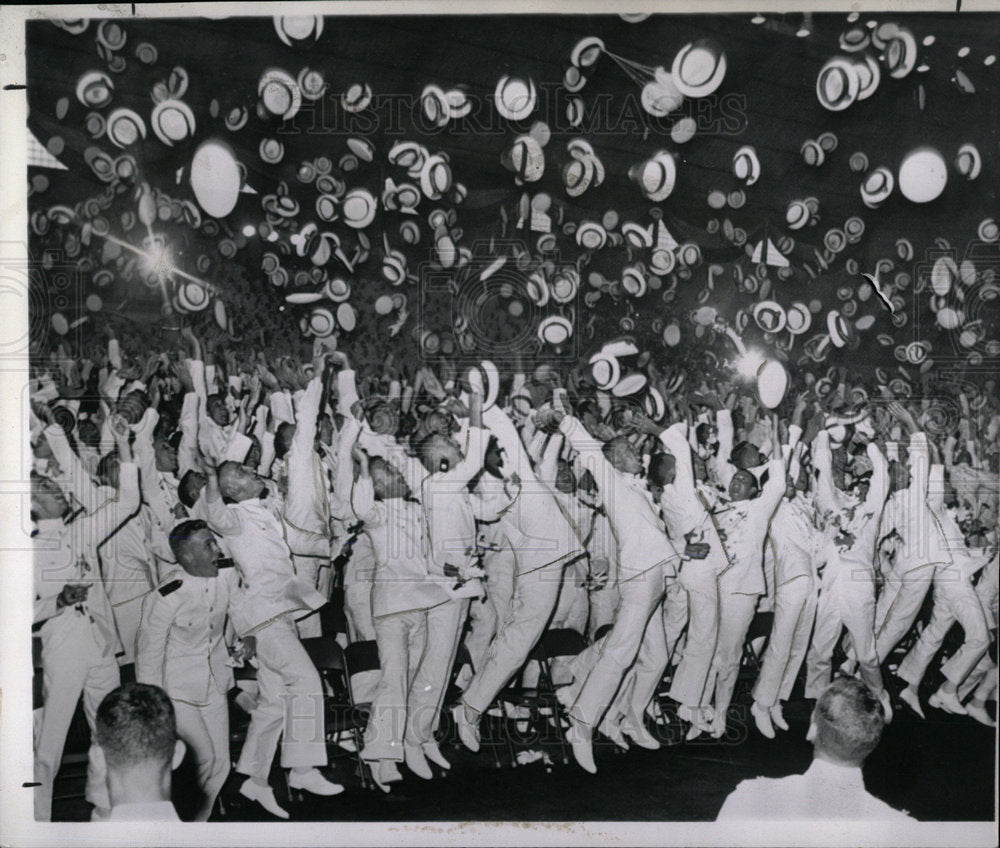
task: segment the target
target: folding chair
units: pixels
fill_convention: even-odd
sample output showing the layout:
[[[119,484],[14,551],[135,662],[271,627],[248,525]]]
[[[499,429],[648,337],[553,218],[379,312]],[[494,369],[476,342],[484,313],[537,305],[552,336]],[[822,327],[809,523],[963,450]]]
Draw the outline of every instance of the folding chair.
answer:
[[[540,667],[537,688],[527,688],[514,685],[502,691],[496,700],[501,703],[508,702],[517,707],[528,708],[530,720],[540,732],[549,726],[549,717],[554,722],[559,743],[562,762],[569,763],[569,753],[562,721],[567,718],[565,709],[556,696],[556,686],[553,681],[551,663],[555,658],[576,656],[587,647],[586,639],[572,628],[546,630],[529,656],[528,661],[536,661]],[[508,747],[512,756],[512,765],[517,765],[508,733]],[[515,679],[519,679],[520,671]]]
[[[354,755],[357,761],[360,778],[363,788],[370,788],[371,784],[366,765],[361,757],[362,734],[368,719],[356,708],[351,687],[349,666],[344,651],[331,635],[302,639],[301,642],[323,680],[328,683],[333,694],[324,697],[326,732],[329,751],[331,742],[339,738],[341,733],[351,732],[355,746]]]

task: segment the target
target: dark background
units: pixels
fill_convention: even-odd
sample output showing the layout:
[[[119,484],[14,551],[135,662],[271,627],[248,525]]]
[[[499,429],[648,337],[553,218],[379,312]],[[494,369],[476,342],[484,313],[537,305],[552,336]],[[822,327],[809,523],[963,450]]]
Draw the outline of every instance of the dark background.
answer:
[[[769,16],[763,25],[752,25],[751,15],[653,16],[635,25],[614,16],[495,16],[326,18],[321,38],[290,47],[279,41],[271,18],[120,20],[128,36],[112,102],[102,113],[124,105],[150,121],[152,86],[179,65],[191,78],[184,100],[195,111],[195,136],[170,148],[152,134],[131,149],[143,178],[176,199],[194,199],[186,175],[179,186],[174,179],[203,140],[219,135],[231,145],[257,195],[244,194],[226,221],[233,233],[262,219],[261,199],[283,180],[300,203],[299,227],[314,219],[315,189],[295,180],[298,163],[326,154],[337,163],[350,135],[367,135],[376,146],[376,160],[345,176],[349,186],[366,185],[378,197],[385,177],[406,180],[405,170],[391,167],[385,156],[394,140],[411,139],[449,154],[454,177],[468,188],[468,198],[455,209],[466,246],[500,235],[500,208],[514,221],[522,189],[500,164],[500,154],[537,119],[552,128],[544,177],[525,189],[552,194],[554,219],[562,205],[565,221],[599,220],[608,209],[645,226],[652,208],[627,176],[628,168],[663,148],[677,155],[677,188],[659,207],[675,238],[700,244],[705,259],[667,305],[656,290],[639,300],[606,296],[591,310],[577,298],[575,353],[620,331],[619,319],[634,313],[640,339],[666,355],[651,327],[653,320],[679,316],[686,346],[694,337],[687,316],[705,286],[709,262],[721,263],[727,270],[708,301],[731,319],[758,296],[738,293],[728,274],[735,263],[752,272],[745,250],[708,231],[710,219],[727,219],[748,233],[748,243],[791,235],[793,278],[777,281],[772,296],[784,304],[820,299],[823,308],[789,354],[794,362],[807,336],[825,329],[825,311],[838,307],[837,288],[862,284],[843,269],[850,255],[869,273],[881,257],[915,277],[927,272],[943,238],[958,262],[972,251],[985,266],[1000,268],[999,247],[976,242],[978,222],[997,215],[1000,65],[985,66],[982,59],[1000,46],[1000,15],[862,15],[857,25],[890,19],[911,28],[928,71],[894,80],[884,71],[876,94],[840,112],[826,111],[815,97],[815,77],[848,25],[845,14],[812,16],[810,36],[796,37],[803,15]],[[83,127],[87,110],[73,95],[77,79],[88,70],[108,70],[96,49],[96,20],[81,35],[72,35],[47,22],[27,23],[29,127],[44,146],[54,135],[63,138],[65,171],[45,170],[50,186],[29,198],[30,211],[80,202],[104,189],[83,160],[83,150],[94,144],[114,156],[123,153],[104,138],[94,142]],[[639,106],[640,87],[606,54],[598,59],[581,94],[588,111],[584,131],[568,125],[561,79],[574,44],[588,34],[602,37],[608,50],[635,62],[669,69],[677,51],[689,41],[710,36],[726,50],[727,76],[712,98],[690,101],[666,119],[652,119]],[[260,273],[261,239],[249,238],[231,261],[218,256],[216,237],[171,223],[163,227],[180,267],[219,285],[223,292],[250,292],[255,309],[293,326],[299,314],[292,307],[276,318],[283,297]],[[376,295],[392,290],[380,276],[382,233],[409,256],[411,270],[428,258],[428,212],[451,204],[424,199],[419,208],[423,239],[414,249],[404,245],[397,228],[405,216],[382,211],[367,231],[375,246],[371,257],[352,278],[361,335],[374,330],[387,346],[414,345],[411,331],[419,324],[448,333],[449,305],[430,300],[422,316],[411,287],[410,323],[391,344],[370,306]],[[848,159],[855,150],[896,172],[906,152],[925,143],[937,148],[949,164],[948,186],[938,200],[918,206],[896,192],[876,211],[864,207]],[[930,339],[938,367],[965,361],[964,352],[935,327],[926,292],[915,296],[912,285],[904,294],[909,324],[895,329],[875,298],[860,304],[855,319],[869,312],[878,318],[855,351],[835,351],[817,370],[842,362],[893,367],[892,348],[877,344],[877,333],[892,333],[896,343]],[[283,126],[256,117],[257,82],[265,69],[280,66],[294,77],[304,65],[321,70],[329,86],[326,98]],[[560,178],[568,139],[586,137],[606,166],[606,182],[575,199],[567,197]],[[475,104],[471,118],[436,131],[421,120],[418,97],[429,82],[466,89]],[[539,105],[527,122],[508,123],[492,107],[492,91],[503,73],[531,77],[539,88]],[[706,202],[709,190],[741,188],[731,169],[732,154],[745,143],[756,147],[762,171],[741,209],[712,210]],[[842,252],[818,281],[803,270],[826,233],[854,214],[865,220],[865,237]],[[104,295],[106,305],[129,296],[126,312],[134,318],[156,317],[157,293],[121,276]],[[338,94],[357,81],[368,83],[383,104],[356,117],[341,111]],[[811,195],[820,200],[819,223],[796,232],[785,228],[788,201]],[[601,250],[583,270],[582,296],[591,270],[616,280],[628,259],[625,247]],[[829,130],[840,142],[820,168],[806,166],[799,153],[802,142]],[[951,164],[961,142],[975,142],[984,161],[979,179],[967,182]],[[674,145],[668,132],[676,116],[698,116],[700,132],[687,144]],[[966,306],[997,335],[996,301],[983,303],[971,291]],[[279,165],[265,165],[257,153],[262,137],[280,137],[286,152]],[[60,249],[69,225],[31,239],[34,256]],[[224,127],[225,112],[241,104],[251,111],[248,125],[234,134]],[[152,66],[141,64],[133,52],[139,42],[153,43],[160,55]],[[235,322],[267,324],[224,294]],[[899,237],[908,237],[917,253],[912,263],[900,263],[894,249]],[[559,257],[574,263],[581,253],[572,237],[560,235]],[[135,203],[126,191],[107,214],[115,233],[117,213]],[[977,89],[964,94],[951,79],[960,67]],[[199,275],[194,262],[201,253],[211,257],[211,272]],[[331,226],[350,247],[357,234],[339,223]],[[293,255],[281,259],[290,272],[311,266]],[[63,96],[70,100],[68,115],[57,121],[54,104]],[[541,314],[529,308],[521,321],[530,329]],[[490,326],[514,322],[502,311]],[[730,343],[716,339],[717,350],[731,354]],[[90,247],[100,268],[100,239]],[[583,331],[593,311],[593,340]],[[919,46],[927,34],[937,37],[932,47]],[[220,106],[216,120],[208,111],[213,98]],[[90,274],[83,270],[81,287],[87,294]],[[924,87],[924,109],[918,106],[918,86]],[[956,57],[961,46],[972,49],[968,58]],[[752,322],[746,339],[760,340]],[[988,355],[979,372],[997,364]]]

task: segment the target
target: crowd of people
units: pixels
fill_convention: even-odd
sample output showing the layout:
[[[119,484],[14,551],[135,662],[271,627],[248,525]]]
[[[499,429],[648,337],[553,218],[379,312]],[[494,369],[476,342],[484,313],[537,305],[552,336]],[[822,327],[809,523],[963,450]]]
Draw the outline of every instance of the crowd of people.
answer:
[[[361,754],[378,786],[388,793],[393,783],[450,768],[436,738],[460,645],[468,659],[454,680],[463,692],[450,717],[464,746],[478,752],[483,719],[525,669],[545,630],[575,629],[588,645],[553,668],[568,741],[578,766],[595,773],[593,747],[598,734],[623,747],[658,748],[656,694],[665,680],[688,737],[724,737],[750,624],[760,610],[774,615],[752,695],[752,720],[767,739],[789,729],[782,710],[804,669],[806,698],[818,699],[838,677],[858,678],[883,722],[902,704],[923,716],[920,685],[956,622],[964,639],[940,667],[944,681],[926,702],[991,726],[997,687],[998,478],[1000,403],[991,386],[953,392],[960,415],[943,422],[928,398],[902,399],[841,369],[825,377],[828,391],[795,376],[783,401],[771,410],[733,370],[690,369],[682,388],[671,387],[652,356],[641,367],[665,402],[662,410],[597,389],[586,364],[514,358],[500,366],[371,356],[337,337],[275,347],[201,338],[189,328],[169,337],[121,337],[109,328],[106,338],[60,343],[32,366],[31,415],[36,626],[45,700],[35,718],[35,818],[51,819],[53,784],[79,698],[97,745],[101,701],[129,675],[167,691],[180,737],[195,758],[202,801],[196,818],[208,819],[230,771],[229,700],[234,666],[255,665],[257,690],[243,703],[252,716],[237,764],[242,796],[287,819],[270,783],[277,753],[291,788],[329,797],[344,789],[319,770],[328,764],[322,681],[301,640],[324,635],[319,611],[340,587],[350,642],[375,641],[380,669],[356,681],[355,700],[371,703]],[[97,820],[111,814],[105,756],[90,749],[86,793]],[[933,613],[914,642],[912,632],[930,592]],[[889,662],[904,639],[909,648],[897,666]]]

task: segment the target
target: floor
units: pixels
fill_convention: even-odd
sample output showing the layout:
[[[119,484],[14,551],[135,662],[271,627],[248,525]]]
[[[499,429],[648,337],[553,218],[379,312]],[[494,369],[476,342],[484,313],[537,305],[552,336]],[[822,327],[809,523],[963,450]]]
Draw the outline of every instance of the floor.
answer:
[[[676,721],[658,730],[663,746],[659,751],[632,750],[621,753],[605,740],[594,746],[598,773],[589,776],[572,761],[564,765],[557,738],[520,740],[513,752],[539,752],[543,758],[513,768],[507,743],[488,738],[499,730],[499,718],[483,729],[486,742],[477,756],[456,745],[454,732],[445,726],[442,749],[453,765],[450,772],[436,771],[440,778],[425,782],[401,767],[404,781],[394,784],[390,794],[361,786],[354,757],[339,747],[327,775],[346,786],[346,792],[330,799],[307,795],[304,800],[289,801],[280,769],[271,774],[276,796],[297,821],[609,821],[712,821],[726,796],[741,779],[760,775],[777,776],[804,771],[811,759],[811,745],[804,740],[811,702],[790,701],[785,710],[791,729],[772,741],[761,737],[743,703],[732,707],[727,737],[684,742],[680,725]],[[924,721],[902,707],[885,733],[882,743],[864,767],[869,791],[921,821],[991,821],[994,816],[995,731],[967,718],[927,708]],[[58,781],[55,820],[87,820],[90,808],[81,797],[85,762],[68,756]],[[224,815],[215,814],[218,821],[271,821],[269,814],[237,794],[241,778],[233,774],[223,792]],[[184,786],[190,779],[179,776],[174,786]],[[185,798],[175,800],[184,817]],[[522,753],[522,760],[539,755]]]

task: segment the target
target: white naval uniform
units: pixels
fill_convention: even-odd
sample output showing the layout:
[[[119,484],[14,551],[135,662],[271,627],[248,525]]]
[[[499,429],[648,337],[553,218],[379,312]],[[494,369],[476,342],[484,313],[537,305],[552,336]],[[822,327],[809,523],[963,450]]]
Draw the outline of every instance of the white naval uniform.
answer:
[[[85,714],[93,735],[96,710],[104,696],[119,685],[120,677],[116,655],[123,650],[101,575],[97,548],[140,504],[137,467],[132,463],[120,464],[120,492],[93,486],[82,467],[67,473],[76,485],[75,497],[85,504],[86,511],[66,526],[61,519],[38,521],[33,546],[35,593],[33,623],[40,626],[45,701],[35,739],[35,779],[39,784],[34,795],[36,820],[50,821],[53,783],[60,766],[66,735],[82,692]],[[90,803],[107,809],[110,805],[104,774],[90,757],[88,763],[86,797]],[[57,608],[57,598],[66,584],[90,583],[87,600],[70,607]],[[50,442],[58,438],[52,426],[45,431]]]
[[[317,421],[320,408],[323,380],[317,375],[308,384],[297,405],[295,434],[287,454],[288,486],[284,501],[283,522],[296,573],[324,596],[329,598],[331,579],[330,507],[326,474],[322,461],[314,448]],[[314,613],[298,621],[297,626],[301,638],[321,636],[319,615]]]
[[[483,428],[467,426],[458,435],[458,442],[465,448],[463,460],[447,471],[427,475],[422,479],[419,491],[430,549],[433,570],[444,572],[444,565],[464,566],[477,541],[475,516],[467,485],[483,466],[489,435]],[[433,734],[439,722],[441,706],[469,607],[468,598],[456,599],[428,610],[427,637],[424,659],[410,688],[423,690],[429,708],[411,715],[411,738],[422,744],[433,741]]]
[[[718,637],[720,608],[718,577],[729,565],[729,557],[707,502],[695,485],[690,447],[684,432],[684,424],[674,424],[660,434],[665,449],[675,458],[675,479],[664,488],[659,502],[668,532],[679,548],[690,534],[691,541],[710,545],[708,556],[702,560],[688,559],[683,561],[676,586],[669,591],[665,603],[664,616],[668,649],[672,654],[685,621],[687,625],[686,648],[672,678],[669,697],[689,707],[706,706],[710,695],[707,686]]]
[[[450,582],[428,557],[430,548],[421,506],[417,501],[395,498],[379,502],[374,500],[371,479],[357,481],[352,499],[358,518],[365,522],[365,534],[370,538],[376,559],[376,569],[372,595],[372,607],[381,674],[372,701],[370,715],[364,736],[363,757],[367,760],[404,760],[404,745],[416,747],[434,740],[426,736],[426,729],[433,726],[439,708],[438,683],[428,686],[420,682],[427,679],[421,672],[424,661],[436,665],[424,649],[429,645],[445,645],[452,637],[450,629],[444,633],[430,632],[442,621],[428,611],[453,603],[444,586]]]
[[[753,690],[753,699],[768,708],[788,699],[807,652],[816,614],[819,586],[818,559],[825,540],[816,524],[816,509],[800,491],[790,499],[783,499],[771,521],[767,544],[772,548],[774,564],[774,619],[758,677]]]
[[[731,503],[719,516],[720,525],[726,532],[726,547],[732,564],[719,575],[719,593],[720,607],[719,628],[708,688],[714,684],[714,705],[716,716],[725,719],[738,674],[744,640],[753,618],[758,599],[766,590],[763,568],[763,546],[772,517],[782,498],[786,487],[786,464],[781,455],[771,459],[767,467],[769,477],[756,498]]]
[[[205,796],[204,809],[211,808],[230,771],[228,693],[234,684],[233,672],[227,664],[226,623],[231,595],[238,577],[234,569],[224,570],[216,578],[195,577],[177,566],[165,573],[159,586],[142,599],[142,619],[136,639],[136,680],[158,686],[170,696],[174,707],[178,734],[193,754],[197,767],[199,784]],[[169,585],[176,580],[182,581],[176,589]]]
[[[887,461],[876,445],[871,443],[865,448],[873,470],[865,502],[835,510],[827,530],[827,543],[817,562],[825,561],[812,641],[807,654],[807,676],[805,694],[806,698],[818,698],[830,683],[833,653],[846,626],[862,679],[875,692],[882,692],[883,682],[875,642],[875,555],[881,517],[889,485]],[[813,459],[819,474],[816,504],[822,509],[834,504],[828,431],[821,431],[814,442]],[[838,543],[835,538],[838,528],[848,534],[846,542]]]
[[[639,673],[647,677],[654,668],[661,668],[666,646],[662,616],[651,617],[664,596],[664,579],[675,575],[679,557],[668,538],[642,478],[620,472],[605,458],[600,446],[574,417],[566,416],[560,424],[560,429],[596,480],[619,546],[618,586],[620,599],[611,631],[580,654],[570,665],[576,677],[570,690],[574,700],[568,712],[576,721],[595,728],[622,684],[625,671],[636,661]],[[641,716],[628,716],[631,722],[641,721]]]
[[[286,768],[326,765],[327,761],[322,685],[317,671],[298,638],[293,616],[305,610],[318,608],[326,600],[307,582],[296,576],[279,518],[260,497],[225,506],[221,499],[204,499],[209,526],[227,542],[240,576],[240,584],[231,601],[230,618],[239,637],[256,636],[259,695],[237,767],[238,772],[267,781],[280,736],[282,740],[281,765]]]
[[[901,539],[893,567],[888,574],[876,607],[876,651],[881,661],[885,661],[893,649],[913,625],[932,582],[936,568],[952,564],[953,558],[941,527],[928,502],[930,462],[927,435],[919,432],[911,436],[908,459],[911,476],[910,487],[892,494],[886,505],[879,536],[884,536],[895,530]]]
[[[463,698],[466,704],[479,712],[484,711],[514,674],[524,663],[554,613],[567,560],[581,552],[579,540],[548,486],[536,476],[514,424],[502,409],[495,406],[483,413],[483,422],[495,436],[506,455],[505,470],[520,479],[520,488],[511,501],[501,509],[500,530],[512,551],[515,565],[513,591],[510,602],[499,617],[497,632],[488,649],[482,664],[465,690]]]
[[[943,504],[943,466],[933,465],[930,474],[930,507],[946,538],[952,553],[953,562],[936,567],[933,580],[933,606],[931,619],[899,666],[897,675],[915,687],[919,685],[927,668],[955,621],[961,624],[964,634],[963,645],[940,667],[945,678],[957,686],[963,681],[987,650],[989,637],[986,617],[971,578],[993,558],[985,550],[973,551],[966,546],[962,532],[954,516]]]

